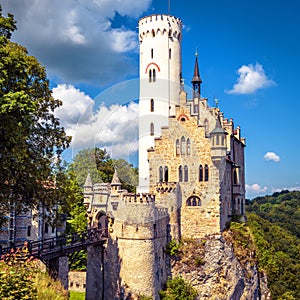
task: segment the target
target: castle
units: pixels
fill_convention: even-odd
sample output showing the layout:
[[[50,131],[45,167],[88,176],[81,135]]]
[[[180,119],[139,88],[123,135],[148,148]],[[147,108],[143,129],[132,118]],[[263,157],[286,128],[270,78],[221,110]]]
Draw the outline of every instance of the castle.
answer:
[[[192,95],[189,99],[182,80],[181,51],[182,21],[174,16],[166,15],[152,15],[139,19],[140,62],[139,136],[139,184],[136,195],[123,190],[116,170],[111,183],[92,183],[89,173],[84,186],[84,203],[87,208],[89,225],[101,228],[108,226],[109,236],[107,247],[103,254],[90,248],[89,253],[87,271],[103,277],[102,294],[98,297],[95,288],[96,282],[100,278],[87,278],[87,299],[124,299],[130,294],[151,296],[158,300],[158,294],[171,272],[170,262],[166,253],[167,246],[171,239],[179,240],[183,237],[200,238],[210,234],[219,233],[224,230],[233,213],[243,217],[245,213],[245,182],[244,155],[245,139],[241,137],[240,127],[235,127],[232,119],[227,119],[218,107],[210,107],[206,98],[201,97],[201,78],[196,54],[192,84]],[[95,261],[96,256],[101,257],[101,264],[97,265]]]

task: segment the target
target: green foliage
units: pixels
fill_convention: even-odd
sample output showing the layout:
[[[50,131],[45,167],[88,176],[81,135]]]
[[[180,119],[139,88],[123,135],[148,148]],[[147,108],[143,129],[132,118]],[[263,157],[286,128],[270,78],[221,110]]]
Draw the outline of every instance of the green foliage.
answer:
[[[180,246],[180,243],[176,243],[178,242],[174,239],[172,239],[168,244],[166,248],[166,253],[170,255],[172,257],[176,256],[178,254]]]
[[[13,16],[3,17],[0,9],[0,131],[1,135],[0,146],[0,193],[1,215],[5,214],[9,210],[9,205],[13,203],[17,211],[24,209],[24,205],[28,208],[32,208],[42,202],[45,207],[51,207],[59,201],[65,201],[65,196],[61,188],[64,181],[64,175],[61,166],[60,156],[64,149],[69,146],[70,139],[60,125],[59,121],[54,115],[54,110],[61,105],[61,101],[53,99],[45,71],[35,57],[28,55],[26,48],[10,41],[11,34],[16,28]]]
[[[32,287],[33,284],[34,266],[31,259],[28,259],[28,253],[27,248],[23,250],[17,250],[16,252],[12,252],[4,256],[0,263],[0,298],[9,300],[20,299],[37,299],[37,289]]]
[[[271,196],[259,197],[247,202],[247,212],[252,212],[273,223],[289,231],[292,235],[296,235],[300,239],[300,191],[289,192],[287,191],[283,191],[281,192],[276,192]]]
[[[254,237],[257,251],[257,256],[259,268],[267,273],[269,287],[272,295],[272,299],[296,299],[300,293],[300,243],[299,236],[298,225],[297,212],[300,206],[299,200],[300,196],[300,192],[292,192],[284,191],[280,193],[276,193],[271,196],[261,197],[255,199],[249,203],[247,207],[248,213],[248,222]]]
[[[111,159],[109,155],[105,149],[96,148],[90,149],[85,149],[78,152],[73,161],[72,166],[77,178],[79,186],[83,187],[87,176],[87,172],[90,171],[91,178],[94,183],[104,182],[111,183],[115,169],[117,170],[119,178],[121,182],[123,189],[126,189],[130,192],[135,192],[135,187],[138,182],[138,172],[137,168],[134,168],[132,164],[130,164],[123,159]]]
[[[176,277],[172,279],[170,279],[167,281],[165,290],[160,291],[160,296],[162,300],[192,300],[196,299],[197,295],[197,291],[192,287],[192,285],[184,281],[185,280],[181,277]]]
[[[62,287],[60,283],[51,279],[46,273],[42,273],[38,268],[37,261],[29,257],[27,247],[25,246],[22,248],[2,256],[0,263],[0,298],[4,300],[27,299],[33,300],[34,299],[49,299],[66,300],[68,297],[67,293]]]

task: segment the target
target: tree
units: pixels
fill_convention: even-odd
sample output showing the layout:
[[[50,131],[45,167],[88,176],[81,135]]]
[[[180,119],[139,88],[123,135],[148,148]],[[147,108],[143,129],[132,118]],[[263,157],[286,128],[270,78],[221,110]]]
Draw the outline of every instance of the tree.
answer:
[[[162,300],[192,300],[196,299],[197,295],[197,291],[194,289],[192,285],[184,281],[185,280],[181,277],[176,277],[168,280],[166,284],[166,289],[161,291],[160,292],[160,296]]]
[[[123,188],[128,190],[130,192],[134,192],[136,186],[138,182],[138,170],[130,164],[124,159],[111,159],[109,155],[105,149],[101,149],[96,147],[91,149],[84,149],[78,152],[73,161],[71,165],[77,178],[79,186],[83,187],[89,170],[91,178],[94,183],[104,182],[109,184],[112,180],[115,169],[116,169]]]
[[[70,140],[61,126],[59,121],[54,115],[54,110],[62,104],[60,100],[55,100],[52,96],[45,70],[35,57],[29,55],[24,47],[10,40],[12,34],[16,27],[16,22],[11,14],[6,17],[2,16],[2,10],[0,6],[0,140],[0,215],[4,215],[12,205],[18,211],[35,207],[38,203],[43,203],[44,207],[51,207],[59,201],[64,201],[65,195],[61,187],[65,180],[63,170],[60,165],[61,161],[60,157],[63,150],[69,146]]]

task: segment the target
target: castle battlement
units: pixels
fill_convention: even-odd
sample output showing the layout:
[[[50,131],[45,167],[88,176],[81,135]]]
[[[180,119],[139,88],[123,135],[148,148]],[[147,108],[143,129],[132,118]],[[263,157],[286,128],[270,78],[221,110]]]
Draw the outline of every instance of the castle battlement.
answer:
[[[155,188],[155,189],[157,192],[162,194],[163,193],[171,193],[176,191],[177,183],[175,182],[158,182],[160,183],[156,183]]]
[[[143,38],[151,35],[154,38],[160,35],[166,35],[172,38],[177,39],[181,41],[182,22],[180,19],[173,16],[161,14],[151,15],[140,19],[139,23],[140,33],[139,38],[142,43]]]
[[[143,204],[147,204],[155,201],[155,196],[151,194],[147,193],[137,194],[131,193],[133,194],[123,194],[122,196],[122,200],[126,203],[132,203],[139,204],[137,203]]]

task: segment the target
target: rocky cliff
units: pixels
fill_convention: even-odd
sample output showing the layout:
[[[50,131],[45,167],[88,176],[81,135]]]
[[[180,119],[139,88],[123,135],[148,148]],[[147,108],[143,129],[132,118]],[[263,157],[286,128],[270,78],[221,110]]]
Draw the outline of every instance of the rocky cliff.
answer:
[[[235,248],[235,244],[232,241],[230,233],[226,232],[222,235],[212,235],[200,240],[187,240],[183,241],[178,254],[173,259],[172,272],[172,276],[181,276],[187,281],[191,283],[198,292],[198,299],[223,300],[254,300],[259,299],[264,300],[271,299],[267,284],[266,277],[257,269],[254,251],[244,245],[239,245],[240,250]]]

